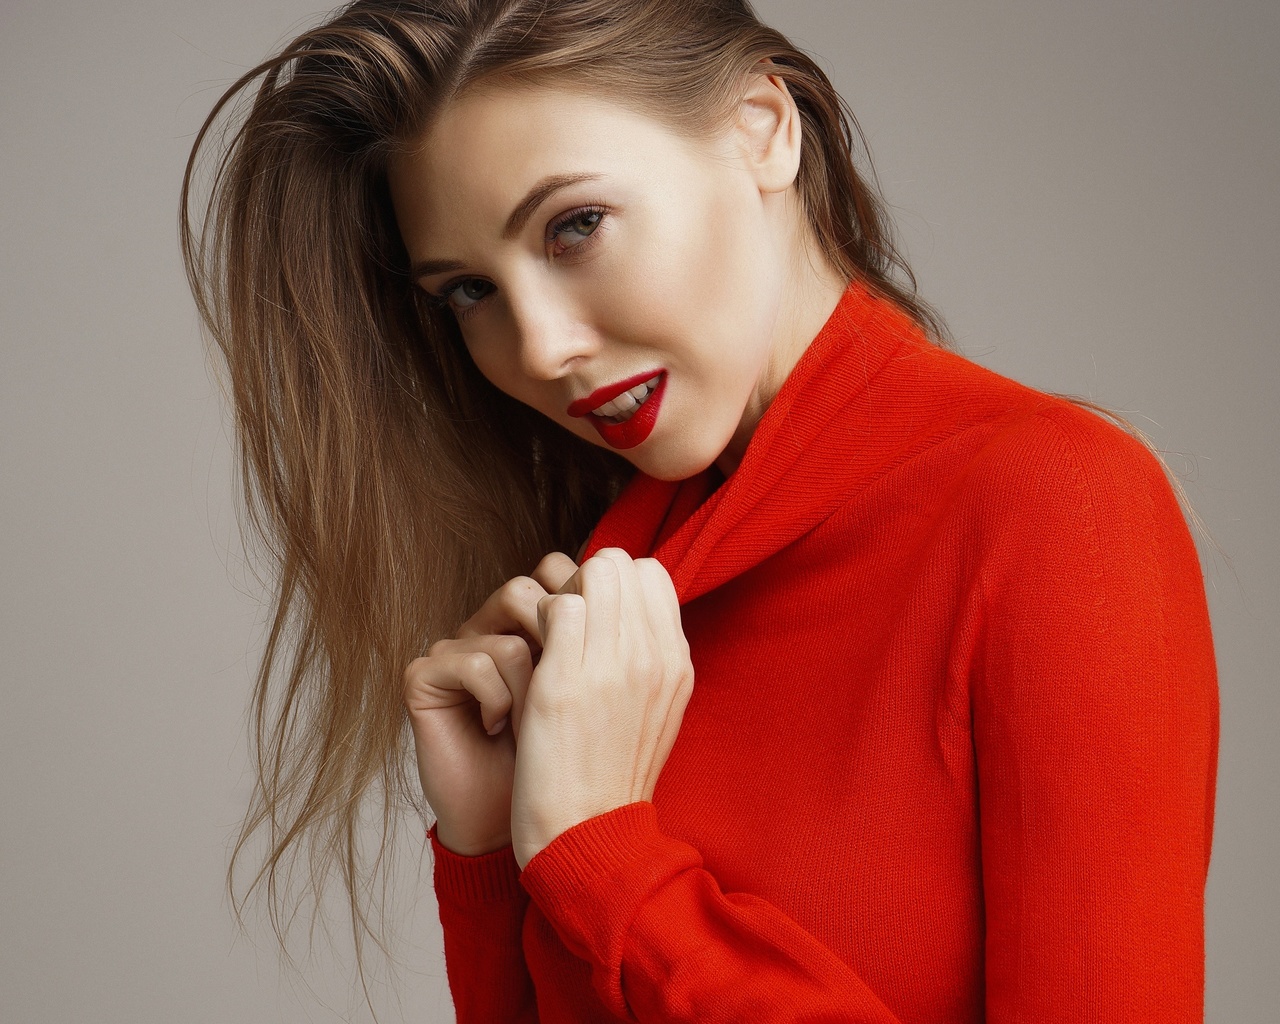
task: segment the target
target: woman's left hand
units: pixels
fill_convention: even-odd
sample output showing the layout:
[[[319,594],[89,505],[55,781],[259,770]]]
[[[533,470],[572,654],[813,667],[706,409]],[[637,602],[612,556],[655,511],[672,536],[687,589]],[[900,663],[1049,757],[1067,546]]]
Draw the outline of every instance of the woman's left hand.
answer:
[[[692,691],[694,675],[675,590],[667,570],[654,558],[633,559],[620,548],[603,548],[584,563],[557,593],[539,599],[538,616],[543,652],[528,687],[517,743],[511,819],[513,850],[521,869],[559,834],[582,821],[633,802],[651,800],[659,776],[676,739]]]

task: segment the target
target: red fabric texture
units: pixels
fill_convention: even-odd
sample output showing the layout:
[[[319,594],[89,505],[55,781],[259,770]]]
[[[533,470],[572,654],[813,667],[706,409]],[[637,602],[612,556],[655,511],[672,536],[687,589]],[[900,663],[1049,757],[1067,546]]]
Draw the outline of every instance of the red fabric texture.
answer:
[[[1202,577],[1193,543],[1161,466],[1139,442],[1093,413],[1007,380],[927,341],[905,315],[853,283],[766,411],[737,471],[717,487],[713,470],[679,483],[637,476],[596,526],[586,555],[609,545],[661,560],[674,579],[696,674],[694,692],[652,802],[629,804],[569,828],[520,871],[509,849],[474,859],[455,855],[431,837],[449,980],[460,1022],[863,1022],[873,1024],[1202,1022],[1205,888],[1212,834],[1218,738],[1218,690]]]

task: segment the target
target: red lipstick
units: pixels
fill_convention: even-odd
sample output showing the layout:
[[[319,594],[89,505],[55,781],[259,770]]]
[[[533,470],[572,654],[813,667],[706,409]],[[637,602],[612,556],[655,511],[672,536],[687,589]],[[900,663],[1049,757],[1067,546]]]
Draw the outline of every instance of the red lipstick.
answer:
[[[568,409],[571,416],[586,416],[608,445],[616,450],[623,450],[635,447],[647,439],[656,423],[660,405],[664,394],[667,377],[665,370],[655,371],[659,378],[653,390],[630,418],[620,423],[614,423],[589,411],[656,376],[654,371],[640,374],[621,382],[601,388],[586,398],[574,402]]]
[[[577,417],[587,415],[591,410],[648,381],[663,370],[648,370],[621,381],[602,387],[584,398],[576,400],[567,408],[568,416]]]

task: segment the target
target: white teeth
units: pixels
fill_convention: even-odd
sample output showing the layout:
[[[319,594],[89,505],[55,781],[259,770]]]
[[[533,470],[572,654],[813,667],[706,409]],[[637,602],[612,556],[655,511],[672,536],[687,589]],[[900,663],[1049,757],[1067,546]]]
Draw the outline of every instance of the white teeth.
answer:
[[[615,414],[628,411],[640,404],[640,401],[630,392],[624,392],[612,401],[617,410]]]
[[[591,411],[594,415],[617,422],[622,422],[629,418],[655,388],[660,378],[660,374],[624,393]]]

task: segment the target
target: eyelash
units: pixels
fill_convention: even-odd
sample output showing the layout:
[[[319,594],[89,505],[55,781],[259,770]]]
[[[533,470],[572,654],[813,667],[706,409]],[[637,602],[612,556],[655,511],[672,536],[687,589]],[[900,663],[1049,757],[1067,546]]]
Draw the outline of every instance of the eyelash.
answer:
[[[565,251],[572,254],[571,259],[575,259],[592,246],[600,234],[602,226],[607,216],[607,211],[602,205],[590,204],[570,211],[551,225],[548,240],[553,241],[560,233],[569,229],[577,221],[593,214],[599,217],[590,233],[583,236],[582,241],[567,247]],[[458,322],[468,317],[489,298],[489,294],[474,301],[468,306],[461,309],[452,309],[447,297],[462,285],[478,278],[460,278],[449,282],[439,293],[428,293],[428,299],[439,308],[451,309]]]

